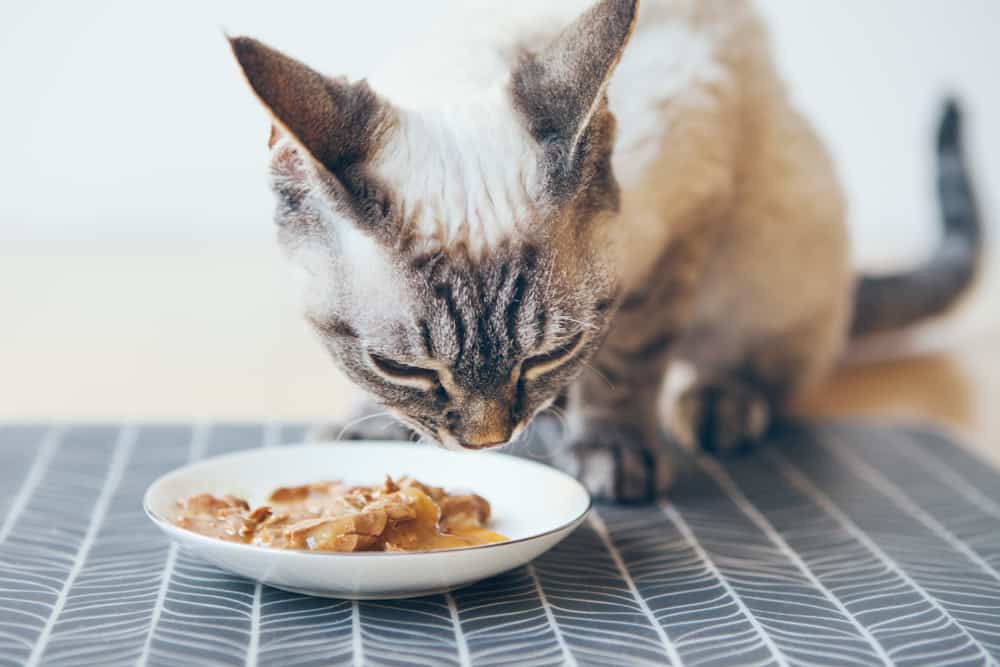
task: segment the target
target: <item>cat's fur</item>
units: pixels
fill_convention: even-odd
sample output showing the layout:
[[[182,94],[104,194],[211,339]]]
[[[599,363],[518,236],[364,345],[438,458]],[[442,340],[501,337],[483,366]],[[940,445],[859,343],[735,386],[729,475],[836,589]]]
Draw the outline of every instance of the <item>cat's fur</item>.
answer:
[[[674,431],[712,451],[729,452],[759,439],[790,399],[828,372],[845,347],[852,324],[857,335],[891,329],[946,310],[969,283],[979,260],[979,227],[959,150],[957,111],[951,109],[941,133],[942,183],[948,234],[939,256],[913,274],[857,282],[850,265],[842,195],[827,153],[806,121],[792,108],[773,62],[766,33],[750,3],[743,0],[645,0],[640,11],[635,0],[567,0],[555,3],[503,3],[430,40],[436,46],[410,54],[392,74],[357,83],[325,77],[247,37],[231,41],[249,83],[274,119],[272,168],[282,243],[304,278],[307,315],[342,369],[410,428],[452,449],[494,447],[516,438],[534,417],[568,392],[569,440],[559,460],[598,496],[623,500],[647,499],[668,484],[671,471],[660,450],[657,399],[670,362],[690,361],[699,376],[674,405]]]

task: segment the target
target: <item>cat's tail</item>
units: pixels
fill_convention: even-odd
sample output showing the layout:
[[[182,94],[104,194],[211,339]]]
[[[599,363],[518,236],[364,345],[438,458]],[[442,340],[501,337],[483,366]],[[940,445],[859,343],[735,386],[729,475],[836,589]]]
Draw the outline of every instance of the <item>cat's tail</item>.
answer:
[[[938,192],[943,223],[943,237],[930,259],[922,266],[899,274],[880,276],[861,275],[856,285],[855,306],[851,334],[854,338],[898,330],[921,321],[944,314],[957,304],[975,281],[981,265],[984,252],[983,229],[965,158],[962,139],[962,113],[956,101],[949,100],[942,115],[937,140],[937,174]]]

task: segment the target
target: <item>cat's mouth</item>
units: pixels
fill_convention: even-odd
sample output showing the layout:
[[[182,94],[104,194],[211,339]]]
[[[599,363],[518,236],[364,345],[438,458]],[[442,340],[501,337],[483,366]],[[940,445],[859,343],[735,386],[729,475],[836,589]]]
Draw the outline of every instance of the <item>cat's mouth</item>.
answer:
[[[391,409],[389,410],[399,421],[419,434],[422,442],[429,442],[450,451],[461,452],[474,452],[501,449],[518,441],[527,430],[535,416],[549,407],[554,401],[548,401],[538,409],[532,417],[521,421],[515,425],[506,440],[482,444],[464,443],[459,438],[442,428],[433,428],[401,413]]]
[[[537,416],[549,409],[555,404],[556,398],[551,398],[535,409],[531,416],[515,424],[513,429],[506,441],[498,443],[482,445],[474,445],[460,442],[458,438],[440,429],[435,437],[428,438],[440,446],[451,451],[470,452],[500,449],[518,442],[534,421]]]
[[[505,440],[493,442],[475,443],[462,442],[462,440],[443,428],[424,424],[415,419],[390,408],[389,412],[398,420],[421,436],[420,441],[431,443],[450,451],[461,452],[470,452],[483,451],[503,448],[517,441],[527,428],[527,421],[516,424]]]

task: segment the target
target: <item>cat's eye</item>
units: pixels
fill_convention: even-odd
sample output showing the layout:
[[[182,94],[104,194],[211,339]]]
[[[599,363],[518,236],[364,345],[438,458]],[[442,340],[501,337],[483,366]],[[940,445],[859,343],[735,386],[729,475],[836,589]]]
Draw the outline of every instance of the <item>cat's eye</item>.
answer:
[[[554,370],[568,362],[582,349],[585,339],[582,330],[565,343],[548,352],[531,357],[523,362],[522,369],[522,376],[529,380],[535,379]]]
[[[368,356],[376,370],[388,380],[395,383],[427,390],[431,390],[439,386],[439,376],[436,370],[408,365],[369,351]]]

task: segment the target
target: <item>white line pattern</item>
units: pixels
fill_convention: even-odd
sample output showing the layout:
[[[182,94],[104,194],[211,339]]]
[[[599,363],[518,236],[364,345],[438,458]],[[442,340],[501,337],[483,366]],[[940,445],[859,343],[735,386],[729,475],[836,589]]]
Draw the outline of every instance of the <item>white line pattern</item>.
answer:
[[[360,607],[360,603],[356,600],[351,603],[352,636],[353,662],[356,667],[364,666],[364,653],[361,628]]]
[[[634,508],[609,517],[618,548],[638,590],[673,643],[683,663],[713,662],[719,660],[737,659],[743,664],[773,664],[773,658],[760,641],[757,633],[690,544],[669,520],[655,506],[651,508]],[[636,514],[626,520],[623,515],[628,513]]]
[[[259,582],[255,585],[251,615],[250,639],[245,660],[245,667],[257,667],[260,641],[261,607],[263,591],[263,586]],[[261,446],[266,448],[276,446],[280,439],[280,425],[272,421],[265,425]]]
[[[142,651],[135,665],[142,666],[148,662],[153,639],[164,605],[170,581],[175,567],[178,554],[178,547],[177,543],[170,543],[168,554],[164,567],[146,638]],[[193,427],[191,440],[189,445],[188,462],[196,461],[202,458],[209,429],[209,425],[198,425]]]
[[[851,623],[859,634],[868,642],[875,655],[885,663],[891,663],[890,658],[885,649],[872,634],[846,607],[843,603],[830,589],[825,586],[797,552],[792,549],[781,535],[759,510],[748,499],[739,488],[733,479],[717,461],[700,455],[697,458],[699,464],[733,499],[737,505],[807,578]]]
[[[887,497],[901,509],[915,518],[944,541],[961,553],[996,581],[1000,583],[1000,573],[953,533],[947,529],[911,499],[903,490],[893,483],[885,476],[847,448],[846,442],[839,447],[830,442],[820,439],[820,444]]]
[[[461,620],[455,599],[449,591],[445,595],[450,613],[450,617],[454,628],[455,639],[458,652],[459,664],[463,667],[471,665],[468,645],[464,633],[463,633]]]
[[[952,469],[948,468],[945,462],[935,457],[921,447],[914,447],[907,454],[917,453],[912,460],[923,469],[927,474],[939,477],[954,490],[961,494],[967,501],[977,506],[980,510],[996,519],[1000,519],[1000,504],[985,495],[965,478]]]
[[[103,485],[115,444],[117,429],[99,428],[67,429],[56,457],[51,460],[32,495],[23,506],[20,519],[6,541],[0,545],[0,664],[23,667],[38,644],[38,639],[49,620],[65,581],[69,576]],[[24,433],[15,430],[13,442],[4,438],[0,451],[4,453],[4,460],[0,466],[0,479],[17,472],[6,455]]]
[[[808,496],[825,511],[854,539],[863,545],[865,549],[876,557],[883,568],[909,588],[919,593],[921,600],[935,612],[933,623],[929,626],[939,631],[945,631],[945,637],[957,634],[962,636],[962,641],[953,651],[961,657],[966,644],[970,647],[975,658],[986,664],[996,665],[986,649],[952,614],[941,602],[919,583],[898,563],[892,558],[818,487],[801,471],[782,455],[772,449],[764,452],[775,464],[780,473],[794,486]],[[922,611],[919,606],[914,610],[908,606],[900,611],[911,613]],[[895,649],[904,653],[908,645]],[[890,587],[899,587],[893,582]],[[877,590],[868,594],[878,594]],[[926,625],[920,631],[926,631]]]
[[[463,634],[471,664],[487,666],[512,665],[555,665],[566,664],[566,651],[559,643],[559,627],[546,614],[535,580],[525,567],[513,571],[467,588],[454,591],[451,595],[459,612]]]
[[[258,659],[259,665],[278,665],[291,667],[299,665],[353,665],[355,655],[363,662],[360,622],[355,633],[352,612],[354,605],[349,601],[312,598],[265,587],[262,592],[260,649]]]
[[[459,666],[463,656],[455,621],[447,595],[436,595],[409,601],[377,601],[358,603],[359,632],[363,642],[364,664],[381,666],[428,665]]]
[[[62,435],[62,428],[53,425],[47,432],[42,441],[35,459],[16,496],[15,496],[0,528],[0,544],[6,541],[9,535],[42,478],[54,454],[58,450]]]
[[[672,642],[667,636],[662,626],[650,609],[647,602],[639,592],[634,580],[623,560],[620,553],[611,539],[606,525],[599,515],[596,509],[593,509],[590,520],[592,525],[608,550],[632,594],[652,625],[664,647],[673,665],[680,665],[681,661]]]
[[[732,585],[723,575],[705,549],[699,542],[690,526],[673,505],[665,503],[659,505],[664,514],[678,529],[698,555],[705,566],[721,584],[723,588],[729,596],[736,604],[743,616],[747,618],[756,631],[761,641],[772,655],[779,666],[788,667],[787,659],[775,643],[774,639],[763,627],[758,620],[750,611],[743,600],[735,591]]]
[[[181,549],[175,562],[158,623],[153,632],[148,664],[170,666],[201,661],[242,667],[246,664],[252,634],[255,584],[226,574]],[[260,445],[265,429],[258,425],[213,424],[205,436],[201,454],[211,456]]]
[[[118,430],[108,427],[67,427],[64,432],[33,425],[0,428],[0,604],[0,667],[80,665],[210,665],[303,667],[307,665],[571,667],[616,664],[714,667],[756,665],[996,665],[1000,642],[1000,490],[1000,477],[934,434],[856,426],[805,427],[782,434],[760,454],[726,462],[683,454],[680,460],[698,464],[681,476],[668,504],[640,507],[603,507],[573,535],[532,564],[455,592],[412,600],[357,602],[309,598],[232,577],[170,545],[142,515],[139,498],[150,481],[185,461],[278,441],[283,427],[271,425],[160,426]]]
[[[534,565],[530,563],[527,567],[528,574],[532,578],[541,605],[545,613],[547,621],[552,628],[563,654],[566,667],[576,667],[577,663],[575,658],[560,630],[559,626],[543,588],[539,577]]]
[[[34,667],[38,665],[45,650],[50,636],[57,621],[64,608],[69,594],[86,561],[108,509],[111,499],[121,480],[124,469],[135,443],[136,429],[130,426],[123,426],[120,432],[107,475],[93,510],[92,515],[82,542],[74,558],[72,567],[62,587],[55,604],[27,662],[28,667]]]
[[[140,655],[136,663],[139,667],[148,662],[155,630],[161,616],[168,588],[176,563],[178,552],[178,545],[173,543],[169,547],[168,555],[161,579],[161,584],[158,590],[153,612],[150,622],[150,627]]]

